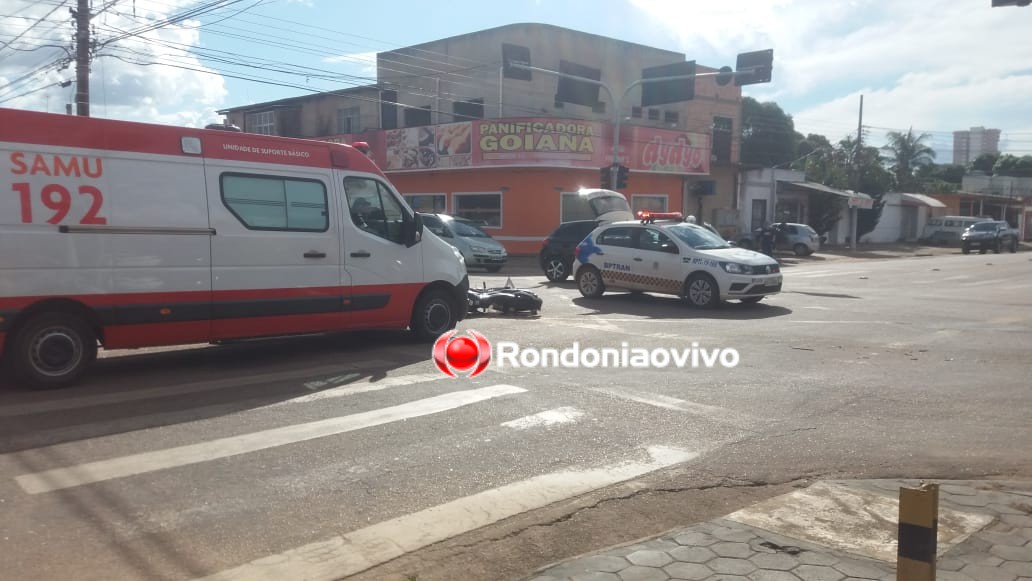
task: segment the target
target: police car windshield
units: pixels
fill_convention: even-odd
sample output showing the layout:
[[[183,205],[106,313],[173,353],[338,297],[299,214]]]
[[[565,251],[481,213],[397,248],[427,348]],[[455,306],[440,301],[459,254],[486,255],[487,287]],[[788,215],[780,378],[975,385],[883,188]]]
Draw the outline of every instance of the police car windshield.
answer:
[[[709,230],[700,226],[687,224],[677,224],[666,229],[691,247],[698,250],[717,249],[728,248],[731,246],[726,241]]]

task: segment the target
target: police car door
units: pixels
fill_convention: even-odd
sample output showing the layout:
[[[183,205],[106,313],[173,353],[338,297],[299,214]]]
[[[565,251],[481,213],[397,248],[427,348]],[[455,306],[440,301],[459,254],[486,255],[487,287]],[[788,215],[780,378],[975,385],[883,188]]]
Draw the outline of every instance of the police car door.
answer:
[[[600,268],[604,283],[609,287],[638,290],[642,288],[635,277],[632,266],[635,253],[635,239],[640,228],[633,226],[614,226],[603,231],[598,237],[596,243],[602,250],[602,255],[592,259],[592,263]]]
[[[682,256],[676,243],[666,234],[656,228],[645,227],[641,229],[638,239],[637,249],[633,257],[632,266],[635,277],[648,291],[679,294],[683,284],[682,275],[683,271]]]

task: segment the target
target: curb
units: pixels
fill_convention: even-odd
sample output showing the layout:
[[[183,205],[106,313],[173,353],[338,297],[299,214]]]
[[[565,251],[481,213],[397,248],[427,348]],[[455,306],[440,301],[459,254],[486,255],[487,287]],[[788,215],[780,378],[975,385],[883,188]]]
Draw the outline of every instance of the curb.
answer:
[[[828,480],[756,503],[722,517],[588,553],[540,568],[520,579],[528,581],[561,581],[569,579],[696,579],[709,581],[725,578],[802,579],[851,578],[893,581],[896,575],[899,487],[916,488],[923,481],[890,479],[886,480]],[[937,552],[941,578],[960,581],[1024,577],[1032,568],[1032,482],[983,480],[933,480],[940,484],[941,501],[937,515],[939,520]]]

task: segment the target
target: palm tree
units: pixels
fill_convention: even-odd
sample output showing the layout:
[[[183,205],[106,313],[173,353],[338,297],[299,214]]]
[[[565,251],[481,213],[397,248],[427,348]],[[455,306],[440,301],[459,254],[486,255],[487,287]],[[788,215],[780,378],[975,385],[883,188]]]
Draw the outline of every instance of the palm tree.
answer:
[[[891,163],[891,169],[895,176],[898,191],[908,191],[914,188],[916,184],[914,173],[918,167],[934,163],[935,152],[925,141],[932,138],[928,133],[915,134],[911,127],[905,132],[892,131],[887,134],[888,144],[885,148],[889,154],[888,159]]]

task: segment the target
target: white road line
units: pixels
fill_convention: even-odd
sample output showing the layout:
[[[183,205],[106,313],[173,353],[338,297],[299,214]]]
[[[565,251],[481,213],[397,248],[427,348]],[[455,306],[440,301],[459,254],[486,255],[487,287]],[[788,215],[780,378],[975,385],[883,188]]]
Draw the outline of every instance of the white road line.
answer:
[[[441,412],[502,396],[526,392],[523,388],[507,385],[497,385],[479,389],[454,392],[377,410],[223,438],[202,443],[136,454],[19,476],[15,479],[24,491],[30,494],[36,494],[233,456],[333,435]]]
[[[574,422],[584,415],[583,411],[573,407],[561,407],[502,423],[502,426],[520,430],[565,423]]]
[[[841,276],[862,274],[869,271],[859,270],[857,271],[851,271],[833,272],[816,274],[810,273],[796,275],[791,278],[803,278],[810,279],[823,278],[831,276]]]
[[[618,398],[672,410],[690,413],[713,421],[742,427],[758,423],[755,418],[726,408],[697,403],[655,393],[616,388],[591,388],[591,390]]]
[[[308,378],[321,373],[333,373],[339,375],[341,371],[358,370],[381,367],[391,367],[394,363],[382,360],[370,360],[357,364],[341,364],[258,375],[243,375],[221,380],[205,381],[152,388],[93,395],[19,404],[11,404],[0,407],[0,417],[7,417],[68,410],[104,405],[109,405],[188,394],[192,394],[244,386],[257,382],[270,383]]]
[[[334,398],[345,397],[357,394],[377,391],[391,388],[436,381],[450,377],[440,372],[394,376],[388,376],[381,379],[375,379],[367,378],[357,382],[349,383],[276,403],[265,407],[276,407]]]
[[[656,446],[647,449],[651,459],[641,462],[629,462],[592,469],[569,470],[542,475],[462,498],[335,537],[262,558],[208,577],[202,581],[277,581],[283,579],[303,579],[307,581],[332,580],[347,577],[427,546],[528,511],[534,510],[556,502],[629,480],[694,459],[699,453],[675,448]]]
[[[891,321],[863,320],[786,320],[782,323],[803,324],[869,324],[892,325],[898,324],[897,322]]]

